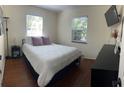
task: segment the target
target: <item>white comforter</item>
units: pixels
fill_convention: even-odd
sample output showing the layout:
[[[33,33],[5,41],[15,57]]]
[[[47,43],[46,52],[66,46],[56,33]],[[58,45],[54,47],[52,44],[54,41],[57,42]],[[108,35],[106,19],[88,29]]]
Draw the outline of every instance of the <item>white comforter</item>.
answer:
[[[52,78],[55,74],[66,66],[69,65],[69,64],[80,56],[81,56],[81,52],[77,49],[73,47],[69,47],[55,44],[40,46],[33,46],[29,44],[24,44],[22,49],[25,55],[30,62],[36,72],[39,74],[38,81],[37,81],[39,86],[43,86],[47,85]]]

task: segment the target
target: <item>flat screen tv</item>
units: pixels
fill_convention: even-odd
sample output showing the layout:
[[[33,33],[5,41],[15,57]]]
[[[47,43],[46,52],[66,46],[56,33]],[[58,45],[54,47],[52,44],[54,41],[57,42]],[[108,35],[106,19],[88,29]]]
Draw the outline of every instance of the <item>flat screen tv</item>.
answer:
[[[119,17],[116,7],[116,5],[112,5],[107,11],[105,14],[106,21],[108,26],[111,26],[119,22]]]

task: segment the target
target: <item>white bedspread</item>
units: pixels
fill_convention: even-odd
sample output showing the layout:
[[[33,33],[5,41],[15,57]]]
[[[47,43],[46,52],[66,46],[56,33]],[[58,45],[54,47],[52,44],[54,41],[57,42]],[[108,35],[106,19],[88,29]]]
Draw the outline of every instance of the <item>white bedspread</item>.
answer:
[[[24,44],[22,49],[23,51],[23,52],[27,58],[30,62],[36,72],[39,74],[38,81],[37,81],[39,86],[43,86],[47,85],[52,78],[55,74],[66,66],[68,65],[80,56],[81,56],[81,52],[77,49],[73,47],[69,47],[61,45],[54,44],[41,46],[33,46],[29,44]]]

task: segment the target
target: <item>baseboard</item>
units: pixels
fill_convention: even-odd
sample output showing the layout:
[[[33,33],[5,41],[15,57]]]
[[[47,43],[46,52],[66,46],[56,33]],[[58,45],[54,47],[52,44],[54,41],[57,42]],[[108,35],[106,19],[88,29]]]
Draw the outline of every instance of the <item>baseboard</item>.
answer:
[[[13,57],[9,56],[4,57],[7,59],[11,59]]]
[[[96,58],[87,57],[83,55],[81,55],[81,59],[84,60],[82,59],[87,59],[96,60]]]
[[[83,57],[80,58],[83,59],[87,59],[96,60],[96,58],[91,58],[83,56]]]

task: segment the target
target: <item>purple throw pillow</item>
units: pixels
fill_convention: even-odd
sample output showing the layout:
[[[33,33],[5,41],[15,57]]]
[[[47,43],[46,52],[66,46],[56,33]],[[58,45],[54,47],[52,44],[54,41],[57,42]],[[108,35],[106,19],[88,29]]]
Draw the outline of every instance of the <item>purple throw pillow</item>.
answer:
[[[32,37],[32,42],[33,46],[38,46],[45,45],[43,43],[43,39],[40,37]]]
[[[43,41],[44,46],[45,45],[47,45],[51,44],[51,43],[48,37],[42,37]]]

